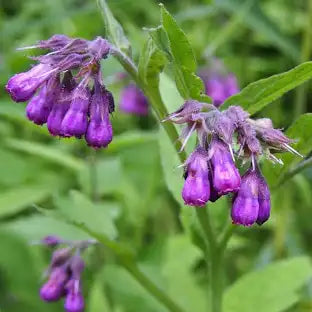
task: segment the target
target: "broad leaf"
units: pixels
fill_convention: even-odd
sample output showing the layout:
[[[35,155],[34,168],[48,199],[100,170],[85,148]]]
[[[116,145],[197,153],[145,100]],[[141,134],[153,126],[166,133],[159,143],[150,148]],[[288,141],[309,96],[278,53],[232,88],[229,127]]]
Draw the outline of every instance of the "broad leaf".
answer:
[[[255,312],[277,312],[284,311],[299,300],[299,296],[297,292],[311,277],[312,271],[310,260],[304,257],[299,257],[273,263],[262,269],[249,273],[242,277],[236,282],[226,291],[224,299],[224,312],[250,312],[251,310]]]
[[[222,106],[222,109],[225,109],[231,105],[239,105],[251,114],[255,114],[269,104],[280,97],[285,93],[312,78],[312,62],[306,62],[288,71],[281,74],[274,75],[268,78],[257,81],[250,84],[239,93],[227,99]]]
[[[116,20],[107,4],[107,0],[98,0],[98,4],[100,8],[102,13],[105,26],[105,30],[106,36],[115,46],[128,55],[132,54],[131,53],[131,47],[129,42],[125,35],[122,27],[117,20]]]

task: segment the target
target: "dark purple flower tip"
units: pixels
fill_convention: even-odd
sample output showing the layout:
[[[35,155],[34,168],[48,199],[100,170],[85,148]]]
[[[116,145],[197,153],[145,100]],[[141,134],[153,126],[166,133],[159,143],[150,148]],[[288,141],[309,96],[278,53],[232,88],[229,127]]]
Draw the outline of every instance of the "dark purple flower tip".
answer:
[[[78,280],[70,280],[70,281],[66,287],[67,289],[67,293],[64,304],[64,307],[67,312],[83,312],[84,310],[84,299],[81,292],[80,287],[80,281]]]
[[[89,51],[94,57],[97,61],[108,56],[109,53],[111,48],[111,44],[106,40],[98,36],[94,40],[89,43]]]
[[[86,87],[78,86],[74,91],[72,101],[69,108],[64,117],[61,127],[63,132],[65,136],[75,136],[79,138],[84,135],[87,129],[88,123],[88,111],[90,99],[90,91]]]
[[[58,75],[50,78],[46,84],[41,89],[38,95],[33,97],[26,107],[26,114],[28,119],[39,125],[46,123],[49,115],[51,111],[53,105],[60,91],[60,84]]]
[[[55,50],[59,50],[68,44],[72,39],[62,34],[56,34],[46,40],[42,40],[38,42],[38,47],[44,49],[49,49],[54,51]]]
[[[120,96],[120,110],[121,110],[126,113],[138,115],[147,115],[148,113],[148,103],[147,99],[141,90],[134,84],[130,84],[123,89]]]
[[[62,241],[59,237],[53,235],[49,235],[45,237],[41,240],[41,243],[45,245],[54,247],[55,246],[63,242]]]
[[[49,302],[58,301],[63,295],[63,293],[64,289],[62,285],[57,284],[52,281],[49,281],[43,285],[40,290],[40,296],[42,300]]]
[[[185,178],[186,178],[182,192],[182,197],[185,203],[185,204],[193,206],[202,206],[206,204],[209,199],[210,195],[210,186],[208,174],[208,165],[207,161],[208,157],[207,152],[201,148],[197,148],[190,156],[186,162],[186,167]]]
[[[97,82],[95,85],[95,89],[92,98],[90,106],[90,120],[86,134],[85,138],[88,145],[97,148],[105,147],[112,141],[113,135],[113,131],[112,126],[109,119],[109,112],[111,104],[113,100],[112,94],[108,91],[101,85]]]
[[[216,138],[214,138],[211,143],[210,150],[212,154],[211,161],[213,172],[213,177],[212,177],[214,189],[220,194],[226,194],[230,192],[237,191],[240,186],[241,180],[239,172],[234,163],[230,152],[228,146],[220,140]]]
[[[259,211],[257,221],[256,221],[258,225],[261,225],[269,219],[270,215],[271,206],[270,197],[270,193],[269,188],[264,178],[259,171],[258,175],[259,181],[259,194],[258,198],[259,204]]]
[[[107,147],[112,140],[113,138],[113,131],[112,126],[108,117],[104,117],[104,119],[100,122],[99,122],[95,120],[90,120],[86,134],[85,138],[88,145],[93,147],[96,148],[103,148]]]
[[[259,196],[259,184],[258,175],[255,170],[249,169],[243,176],[241,181],[241,185],[239,190],[233,198],[233,202],[231,214],[233,223],[245,226],[250,226],[256,222],[258,217],[259,209],[258,194]]]
[[[35,93],[42,83],[48,79],[53,73],[51,69],[50,65],[44,64],[39,64],[30,69],[29,71],[17,74],[10,78],[6,86],[6,90],[10,95],[12,99],[16,102],[24,102],[30,99]]]
[[[45,301],[56,301],[60,299],[64,294],[65,288],[65,284],[68,279],[68,274],[65,268],[63,267],[58,267],[54,269],[53,269],[50,275],[48,282],[44,284],[40,290],[40,297]]]

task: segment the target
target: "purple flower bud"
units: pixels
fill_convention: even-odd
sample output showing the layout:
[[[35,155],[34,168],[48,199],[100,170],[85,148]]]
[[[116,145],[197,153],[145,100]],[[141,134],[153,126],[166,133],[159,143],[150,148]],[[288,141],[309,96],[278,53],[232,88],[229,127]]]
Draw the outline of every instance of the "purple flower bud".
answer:
[[[259,205],[259,211],[257,220],[257,224],[261,225],[269,219],[270,215],[271,204],[270,201],[270,192],[267,184],[259,169],[256,170],[258,170],[259,188],[259,193],[258,197]]]
[[[79,86],[73,91],[73,96],[72,101],[68,110],[62,122],[62,132],[67,136],[75,136],[79,138],[84,135],[87,129],[88,123],[88,112],[90,97],[90,92],[87,87]]]
[[[47,122],[47,126],[50,133],[55,136],[64,136],[61,125],[65,115],[69,108],[71,102],[72,96],[72,91],[76,85],[70,72],[66,72],[63,79],[61,89],[57,98],[48,117]]]
[[[47,122],[48,117],[58,94],[60,92],[59,77],[50,78],[46,85],[42,87],[38,95],[34,96],[28,104],[26,108],[26,114],[29,120],[33,121],[36,124],[41,125]]]
[[[223,80],[219,77],[215,77],[215,78],[210,79],[205,83],[206,89],[206,94],[212,98],[213,100],[213,104],[217,107],[219,107],[225,101],[228,96],[225,89],[225,85]]]
[[[206,204],[209,199],[210,195],[210,186],[208,174],[208,165],[207,161],[208,159],[208,155],[206,151],[202,148],[197,148],[190,156],[186,162],[186,169],[185,178],[186,178],[182,192],[182,196],[184,200],[185,204],[193,206],[202,206]]]
[[[95,88],[94,94],[93,94],[90,106],[90,120],[86,134],[85,138],[88,145],[97,148],[105,147],[111,142],[113,137],[113,133],[112,126],[109,119],[109,108],[111,104],[112,98],[111,93],[105,90],[105,88],[97,83],[96,82]]]
[[[89,49],[90,53],[94,56],[95,60],[99,61],[100,59],[105,58],[107,57],[110,51],[111,46],[109,42],[106,40],[100,37],[96,37],[94,40],[89,43]]]
[[[80,287],[80,281],[78,280],[70,280],[70,281],[66,287],[67,289],[67,294],[65,300],[64,307],[67,312],[83,312],[84,310],[84,299],[81,292]]]
[[[30,99],[35,93],[42,83],[48,79],[53,73],[52,69],[50,65],[44,64],[39,64],[30,69],[29,71],[17,74],[10,78],[6,86],[6,91],[10,94],[12,99],[16,102],[24,102]]]
[[[50,302],[51,301],[56,301],[60,299],[64,294],[64,288],[65,284],[68,279],[68,273],[67,273],[65,268],[61,267],[57,268],[55,268],[52,272],[48,281],[41,287],[40,292],[40,296],[42,300]]]
[[[240,175],[233,161],[231,154],[227,145],[217,138],[213,138],[210,148],[212,169],[213,169],[213,185],[215,190],[220,194],[226,194],[230,192],[236,191],[239,189],[241,180]]]
[[[127,113],[138,115],[147,115],[148,113],[148,103],[147,99],[141,90],[134,84],[130,84],[123,89],[120,96],[120,110],[121,110]]]
[[[45,245],[54,247],[55,246],[61,243],[62,241],[61,239],[56,236],[50,235],[49,235],[45,237],[41,240],[41,243]]]
[[[236,195],[234,196],[231,214],[233,223],[242,225],[246,226],[250,226],[256,222],[258,217],[259,211],[259,203],[258,199],[259,193],[259,184],[258,173],[251,168],[243,175],[240,188]]]
[[[238,93],[239,93],[240,90],[238,84],[236,76],[234,74],[230,73],[225,79],[225,86],[226,96],[229,97]]]
[[[46,49],[55,50],[59,50],[69,43],[72,39],[64,35],[60,34],[55,34],[57,35],[54,35],[47,40],[43,40],[39,41],[38,46],[39,48]]]

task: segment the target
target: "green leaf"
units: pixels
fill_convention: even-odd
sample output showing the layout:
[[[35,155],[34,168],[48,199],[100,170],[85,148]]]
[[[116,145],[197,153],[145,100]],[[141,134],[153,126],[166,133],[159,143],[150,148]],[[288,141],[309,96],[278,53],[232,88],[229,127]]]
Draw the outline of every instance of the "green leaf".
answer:
[[[151,38],[148,38],[142,50],[138,66],[139,74],[140,79],[154,91],[158,90],[159,82],[159,75],[162,71],[167,61],[167,60],[163,52],[157,48],[155,44]]]
[[[105,26],[105,35],[111,42],[112,43],[123,52],[130,56],[131,54],[131,47],[129,42],[125,35],[122,27],[118,21],[116,20],[107,4],[107,0],[98,0],[98,4],[101,10]]]
[[[108,312],[112,312],[104,287],[103,280],[101,275],[99,275],[96,279],[90,290],[89,296],[88,299],[87,311],[90,312],[104,312],[102,311]]]
[[[269,265],[263,269],[249,273],[242,277],[236,282],[226,291],[224,299],[224,312],[250,312],[251,307],[253,312],[277,312],[284,311],[291,306],[296,303],[299,299],[297,292],[311,277],[312,271],[310,261],[307,257],[299,257],[281,261]]]
[[[120,209],[113,203],[104,203],[94,204],[86,197],[81,193],[77,191],[71,191],[69,197],[56,198],[55,203],[58,209],[56,210],[70,223],[76,225],[82,225],[87,228],[91,230],[99,235],[102,235],[110,239],[115,239],[117,236],[117,230],[113,221],[116,209]]]
[[[1,218],[13,215],[23,210],[28,207],[34,203],[37,203],[45,199],[50,196],[56,190],[49,185],[43,185],[33,184],[35,185],[24,186],[8,190],[0,193],[0,216]]]
[[[83,165],[83,162],[66,153],[55,147],[54,148],[50,146],[38,143],[23,140],[15,139],[6,139],[5,144],[10,148],[17,151],[21,151],[33,155],[38,156],[44,159],[57,164],[76,171],[81,169]]]
[[[200,250],[193,245],[189,237],[182,234],[181,234],[170,237],[167,241],[162,268],[162,274],[166,280],[168,294],[173,298],[187,311],[191,311],[204,312],[208,310],[206,297],[204,291],[197,282],[192,271],[197,262],[201,260],[202,254]],[[185,296],[185,285],[188,285],[188,291],[187,296]]]
[[[6,223],[2,225],[2,228],[7,229],[21,236],[29,241],[38,241],[44,237],[48,235],[56,235],[64,239],[73,240],[77,240],[90,239],[90,235],[87,234],[76,227],[67,223],[64,221],[55,219],[51,217],[36,214],[31,216],[17,219]]]
[[[259,80],[250,84],[239,93],[227,99],[222,106],[222,109],[225,109],[231,105],[239,105],[251,114],[254,114],[259,111],[272,102],[280,97],[287,92],[308,80],[312,77],[312,62],[306,62],[288,71],[281,74],[274,75],[268,78]]]
[[[207,102],[211,102],[211,100],[205,93],[204,85],[202,81],[195,73],[197,69],[197,65],[194,53],[190,44],[185,34],[162,4],[161,7],[161,12],[162,28],[157,29],[156,36],[155,35],[155,31],[153,37],[159,45],[161,45],[165,52],[168,52],[168,47],[171,57],[172,55],[173,71],[177,87],[181,95],[185,99],[189,99],[191,98]],[[164,37],[162,30],[164,30],[167,36],[168,46]]]

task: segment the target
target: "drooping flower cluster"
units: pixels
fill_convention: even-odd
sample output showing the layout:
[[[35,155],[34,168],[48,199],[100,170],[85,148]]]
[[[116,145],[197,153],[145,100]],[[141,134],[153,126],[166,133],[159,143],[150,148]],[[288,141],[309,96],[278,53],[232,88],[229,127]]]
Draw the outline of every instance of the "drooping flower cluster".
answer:
[[[224,101],[229,97],[239,92],[239,86],[236,78],[234,74],[227,72],[224,67],[220,60],[213,60],[211,66],[207,68],[202,69],[199,73],[199,75],[203,81],[205,86],[205,91],[207,95],[211,97],[215,106],[218,107],[223,104]]]
[[[44,41],[39,41],[35,48],[46,49],[50,51],[49,53],[33,58],[37,62],[29,71],[17,74],[10,78],[6,86],[7,91],[15,102],[24,102],[29,100],[26,110],[28,119],[39,125],[47,124],[47,128],[53,136],[85,138],[87,144],[95,148],[105,147],[112,141],[112,127],[108,115],[114,111],[114,101],[111,93],[106,89],[102,80],[100,61],[109,55],[111,47],[108,41],[100,37],[90,41],[82,39],[73,39],[63,35],[55,35]]]
[[[84,241],[72,242],[66,241],[54,236],[47,236],[40,242],[43,244],[52,247],[57,247],[62,244],[67,246],[55,250],[52,255],[50,265],[45,274],[48,279],[40,289],[40,295],[41,299],[47,302],[54,302],[59,300],[64,297],[64,308],[66,312],[84,312],[84,299],[82,294],[81,275],[85,265],[83,260],[80,255],[82,251],[94,242],[92,241]]]
[[[194,100],[188,100],[175,112],[169,115],[164,121],[169,120],[178,124],[186,124],[180,137],[183,149],[188,139],[195,130],[197,133],[198,145],[184,164],[185,172],[185,181],[182,194],[185,204],[193,206],[203,206],[209,201],[215,202],[219,197],[229,193],[233,193],[232,217],[233,223],[248,226],[256,223],[260,225],[267,221],[270,215],[270,194],[268,186],[260,171],[257,161],[258,157],[262,155],[275,162],[282,163],[273,153],[289,151],[299,155],[290,145],[293,141],[285,136],[280,130],[274,129],[270,119],[251,119],[248,113],[238,106],[230,106],[227,110],[221,111],[213,105],[199,102]],[[235,158],[244,162],[250,160],[251,165],[242,178],[235,164]]]

